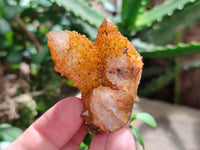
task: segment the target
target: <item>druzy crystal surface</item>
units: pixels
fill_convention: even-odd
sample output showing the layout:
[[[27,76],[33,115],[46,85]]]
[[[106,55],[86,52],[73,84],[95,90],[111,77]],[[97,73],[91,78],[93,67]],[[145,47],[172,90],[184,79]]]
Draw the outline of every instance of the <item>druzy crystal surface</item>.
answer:
[[[61,73],[61,75],[66,77],[73,82],[76,87],[82,92],[81,99],[84,105],[84,108],[81,115],[84,120],[85,126],[88,132],[97,134],[102,131],[107,132],[112,132],[121,128],[127,124],[130,119],[133,105],[137,92],[138,85],[140,80],[143,66],[142,58],[133,45],[118,31],[117,27],[113,22],[106,18],[99,27],[97,36],[94,43],[90,41],[87,37],[74,31],[53,31],[49,33],[48,44],[51,53],[51,57],[55,64],[55,70]]]

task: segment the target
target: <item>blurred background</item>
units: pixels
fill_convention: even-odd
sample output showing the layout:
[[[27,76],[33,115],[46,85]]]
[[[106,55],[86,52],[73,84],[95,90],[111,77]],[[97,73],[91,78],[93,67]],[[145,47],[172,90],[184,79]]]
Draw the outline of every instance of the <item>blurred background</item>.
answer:
[[[77,88],[73,87],[73,83],[66,78],[55,72],[53,68],[54,65],[51,59],[47,43],[48,32],[54,30],[74,30],[87,36],[90,40],[94,41],[97,33],[97,29],[105,17],[110,18],[118,27],[120,32],[129,39],[143,57],[144,67],[141,81],[138,92],[138,96],[148,98],[147,103],[155,102],[155,99],[166,103],[160,103],[167,109],[173,107],[178,108],[183,106],[192,109],[196,109],[195,114],[200,108],[200,23],[200,0],[118,0],[18,0],[1,0],[0,3],[0,146],[2,149],[16,138],[35,120],[54,104],[59,100],[65,97],[78,94],[79,92]],[[151,112],[156,115],[157,112]]]

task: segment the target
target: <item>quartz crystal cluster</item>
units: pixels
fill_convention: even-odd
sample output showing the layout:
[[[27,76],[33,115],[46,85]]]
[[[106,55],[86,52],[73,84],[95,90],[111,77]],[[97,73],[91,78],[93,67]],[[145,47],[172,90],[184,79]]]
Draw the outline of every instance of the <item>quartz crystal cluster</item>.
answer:
[[[84,108],[81,115],[84,120],[85,126],[88,132],[97,134],[102,131],[107,132],[112,132],[121,128],[127,124],[130,119],[133,105],[137,92],[138,85],[140,80],[143,66],[142,58],[133,45],[118,31],[117,27],[113,22],[106,18],[99,27],[97,37],[94,43],[90,41],[87,37],[74,31],[53,31],[49,33],[48,40],[48,44],[51,53],[51,57],[55,64],[55,70],[61,73],[61,75],[66,77],[73,82],[76,87],[82,92],[82,97],[81,99],[84,105]]]

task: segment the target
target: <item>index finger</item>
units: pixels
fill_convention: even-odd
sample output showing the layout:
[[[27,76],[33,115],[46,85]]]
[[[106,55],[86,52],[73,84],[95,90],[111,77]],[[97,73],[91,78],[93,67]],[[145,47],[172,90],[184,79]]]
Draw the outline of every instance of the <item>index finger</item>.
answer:
[[[62,148],[73,136],[79,129],[83,123],[83,121],[81,117],[80,116],[83,106],[79,98],[73,97],[69,98],[67,98],[59,102],[54,106],[50,109],[43,115],[34,123],[15,141],[9,146],[6,150],[12,149],[12,147],[15,149],[42,149],[55,150]]]

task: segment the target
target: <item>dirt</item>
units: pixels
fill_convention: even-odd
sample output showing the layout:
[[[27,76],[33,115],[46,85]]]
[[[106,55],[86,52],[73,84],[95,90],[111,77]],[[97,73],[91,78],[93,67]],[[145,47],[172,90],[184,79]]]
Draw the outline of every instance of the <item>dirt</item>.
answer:
[[[178,105],[174,105],[159,101],[155,100],[144,99],[142,98],[139,102],[134,105],[134,111],[136,114],[140,112],[146,112],[152,115],[155,119],[157,123],[157,127],[153,128],[149,126],[140,120],[136,120],[132,123],[135,128],[140,132],[144,141],[145,146],[145,150],[199,150],[200,146],[200,141],[199,143],[200,135],[200,110]],[[136,141],[136,150],[143,150],[138,141]]]

